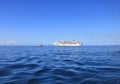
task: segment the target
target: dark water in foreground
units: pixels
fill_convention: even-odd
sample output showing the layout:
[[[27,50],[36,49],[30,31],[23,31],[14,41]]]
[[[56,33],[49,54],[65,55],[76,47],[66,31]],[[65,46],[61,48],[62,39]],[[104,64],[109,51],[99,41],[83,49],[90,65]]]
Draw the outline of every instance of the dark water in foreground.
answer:
[[[0,84],[120,84],[120,46],[91,46],[73,47],[49,47],[51,46],[45,47],[2,47],[1,45],[0,50]]]

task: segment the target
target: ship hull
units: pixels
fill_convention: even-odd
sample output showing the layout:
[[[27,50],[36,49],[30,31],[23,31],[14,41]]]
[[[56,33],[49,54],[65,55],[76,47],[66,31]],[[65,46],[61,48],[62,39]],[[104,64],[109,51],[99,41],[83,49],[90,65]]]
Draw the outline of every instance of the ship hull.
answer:
[[[71,45],[67,44],[69,45],[65,44],[63,45],[54,45],[57,46],[82,46],[80,45]]]

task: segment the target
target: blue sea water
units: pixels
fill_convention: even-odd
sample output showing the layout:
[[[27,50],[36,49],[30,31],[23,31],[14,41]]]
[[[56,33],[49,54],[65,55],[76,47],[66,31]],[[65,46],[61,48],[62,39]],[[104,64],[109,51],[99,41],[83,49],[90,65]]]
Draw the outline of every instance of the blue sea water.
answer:
[[[1,46],[0,49],[0,84],[120,84],[120,46],[91,46],[73,47],[61,47],[47,46],[43,47],[29,46]]]

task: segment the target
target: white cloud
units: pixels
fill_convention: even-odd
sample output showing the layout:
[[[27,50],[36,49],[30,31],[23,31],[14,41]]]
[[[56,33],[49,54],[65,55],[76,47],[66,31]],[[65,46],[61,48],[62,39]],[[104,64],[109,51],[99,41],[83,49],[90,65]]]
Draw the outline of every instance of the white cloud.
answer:
[[[17,42],[12,40],[8,40],[6,41],[0,41],[0,45],[16,45],[17,43]]]

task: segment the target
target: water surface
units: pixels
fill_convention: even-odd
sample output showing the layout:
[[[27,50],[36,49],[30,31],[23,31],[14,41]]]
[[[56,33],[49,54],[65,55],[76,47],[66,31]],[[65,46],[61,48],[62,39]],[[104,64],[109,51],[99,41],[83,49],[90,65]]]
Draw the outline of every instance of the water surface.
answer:
[[[120,84],[120,46],[91,46],[73,47],[59,47],[47,46],[43,47],[25,46],[1,46],[0,49],[0,84]]]

